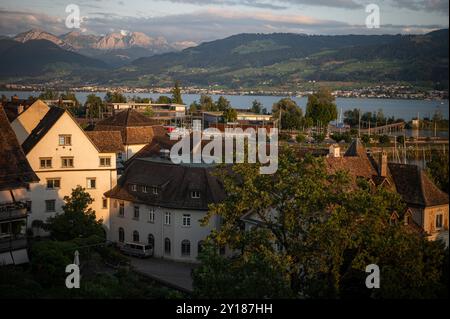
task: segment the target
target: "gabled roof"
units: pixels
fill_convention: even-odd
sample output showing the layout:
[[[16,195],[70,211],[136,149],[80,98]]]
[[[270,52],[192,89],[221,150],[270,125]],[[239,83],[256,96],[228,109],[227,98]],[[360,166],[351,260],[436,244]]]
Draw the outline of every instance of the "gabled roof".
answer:
[[[155,122],[143,114],[135,110],[131,109],[127,109],[112,116],[102,120],[97,123],[98,126],[106,126],[127,127],[146,126],[150,126],[155,125]]]
[[[388,165],[391,175],[396,187],[397,191],[403,198],[407,204],[420,206],[424,207],[449,204],[448,194],[444,193],[430,180],[425,171],[415,165],[390,163]]]
[[[35,128],[32,131],[26,140],[23,142],[22,147],[25,154],[28,154],[34,147],[42,138],[53,126],[65,112],[65,110],[61,108],[57,107],[50,107],[50,109]]]
[[[0,190],[14,189],[19,188],[24,188],[30,183],[39,181],[39,179],[34,172],[28,162],[16,137],[14,132],[11,127],[6,114],[2,106],[0,104],[0,128],[1,126],[0,135]]]
[[[86,131],[86,134],[97,147],[101,153],[114,153],[123,152],[124,148],[121,133],[118,131]]]
[[[344,156],[345,157],[359,157],[366,156],[366,150],[361,141],[359,138],[355,138],[352,143],[345,153]]]
[[[159,162],[143,159],[135,159],[127,168],[119,180],[118,185],[104,195],[112,198],[150,205],[160,206],[169,208],[184,209],[207,210],[209,204],[221,202],[225,199],[225,193],[217,178],[211,175],[213,168],[209,167],[202,167]],[[151,190],[147,193],[142,193],[140,186],[159,187],[159,195],[154,195]],[[191,199],[191,191],[199,191],[201,195],[200,199]],[[130,184],[138,185],[137,191],[131,191]]]

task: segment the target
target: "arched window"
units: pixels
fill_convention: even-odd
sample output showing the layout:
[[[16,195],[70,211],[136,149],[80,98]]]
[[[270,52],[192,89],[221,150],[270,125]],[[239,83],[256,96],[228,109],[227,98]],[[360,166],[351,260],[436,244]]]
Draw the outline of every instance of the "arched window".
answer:
[[[169,238],[165,238],[164,244],[164,248],[165,254],[170,255],[171,251],[171,243]]]
[[[124,242],[125,235],[124,230],[123,228],[119,228],[119,242]]]
[[[198,242],[198,246],[197,251],[198,249],[198,255],[200,255],[203,250],[204,241],[202,240]]]
[[[139,242],[139,233],[138,231],[134,231],[133,234],[133,241],[135,242]]]
[[[154,236],[151,234],[149,234],[148,237],[148,244],[151,245],[152,248],[154,248],[154,241],[155,243]]]
[[[181,252],[182,256],[190,256],[190,241],[188,240],[183,240],[181,246]]]

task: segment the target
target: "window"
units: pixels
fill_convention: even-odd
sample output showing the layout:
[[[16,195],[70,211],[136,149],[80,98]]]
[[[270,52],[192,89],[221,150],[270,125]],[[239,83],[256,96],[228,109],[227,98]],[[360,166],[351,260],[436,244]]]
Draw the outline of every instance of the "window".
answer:
[[[148,237],[148,243],[153,249],[154,245],[154,240],[155,242],[154,237],[152,234],[149,234]]]
[[[437,214],[436,217],[436,229],[441,229],[443,226],[443,214]]]
[[[191,215],[189,214],[184,214],[183,217],[182,221],[182,225],[185,227],[190,227],[191,225]]]
[[[100,166],[103,167],[110,167],[111,165],[111,158],[109,157],[100,157]]]
[[[131,191],[137,191],[137,185],[135,184],[131,184],[130,187]]]
[[[140,213],[139,210],[139,206],[135,206],[134,209],[134,214],[133,218],[138,220],[139,218]]]
[[[40,158],[40,168],[52,168],[52,158]]]
[[[135,242],[139,242],[139,233],[138,231],[134,231],[133,234],[133,241]]]
[[[94,178],[87,178],[87,189],[95,189],[96,187],[96,179]]]
[[[144,193],[148,193],[148,187],[146,186],[142,186],[142,192]]]
[[[192,191],[191,194],[191,198],[195,199],[199,199],[200,197],[200,192],[198,191]]]
[[[154,209],[150,209],[149,211],[148,220],[150,223],[154,223],[155,221],[155,211]]]
[[[59,145],[62,146],[70,146],[71,144],[71,135],[59,135]]]
[[[27,213],[31,213],[32,211],[32,201],[28,200],[26,202],[26,209]]]
[[[159,193],[159,191],[157,187],[152,187],[152,192],[154,195],[158,195]]]
[[[64,168],[73,168],[74,166],[74,161],[73,157],[62,157],[61,159],[62,163],[61,161],[61,167]]]
[[[103,198],[102,201],[102,207],[103,209],[107,209],[108,207],[108,202],[106,198]]]
[[[199,256],[203,250],[204,242],[205,241],[199,241],[198,244],[198,250],[197,252]]]
[[[170,212],[166,212],[165,215],[165,225],[170,225],[171,223],[171,214]]]
[[[183,240],[181,246],[181,252],[182,256],[190,256],[190,241],[188,240]]]
[[[166,255],[170,255],[171,253],[171,243],[169,238],[165,238],[164,245],[164,251]]]
[[[60,188],[60,179],[58,178],[53,178],[51,179],[47,179],[47,189],[56,189]]]
[[[124,206],[124,202],[120,202],[119,207],[119,215],[120,217],[124,217],[125,210]]]
[[[46,200],[45,202],[46,212],[55,212],[56,210],[56,200]]]
[[[125,234],[124,235],[124,230],[123,228],[119,228],[119,242],[124,242]]]

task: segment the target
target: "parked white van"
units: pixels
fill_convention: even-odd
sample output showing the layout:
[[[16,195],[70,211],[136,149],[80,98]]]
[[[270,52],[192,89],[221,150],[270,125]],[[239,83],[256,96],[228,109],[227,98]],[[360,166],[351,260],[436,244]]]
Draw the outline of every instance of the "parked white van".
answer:
[[[120,248],[121,252],[127,255],[134,256],[142,258],[145,258],[153,256],[153,249],[152,245],[147,244],[135,243],[124,243]]]

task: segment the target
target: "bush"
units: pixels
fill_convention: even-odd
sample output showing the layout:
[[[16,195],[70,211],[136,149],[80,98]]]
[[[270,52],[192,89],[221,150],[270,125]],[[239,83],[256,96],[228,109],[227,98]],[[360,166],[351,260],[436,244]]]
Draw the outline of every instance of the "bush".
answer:
[[[380,144],[385,145],[391,144],[390,143],[390,139],[388,135],[382,135],[380,136],[379,136],[378,140]]]
[[[48,287],[53,286],[65,286],[65,279],[66,275],[65,270],[66,266],[73,263],[74,254],[76,247],[73,243],[53,241],[46,240],[41,242],[34,243],[31,249],[30,260],[31,258],[32,271],[36,280],[44,286]]]
[[[298,135],[297,133],[296,140],[298,143],[302,143],[305,142],[306,138],[305,135],[304,135],[300,133]]]

